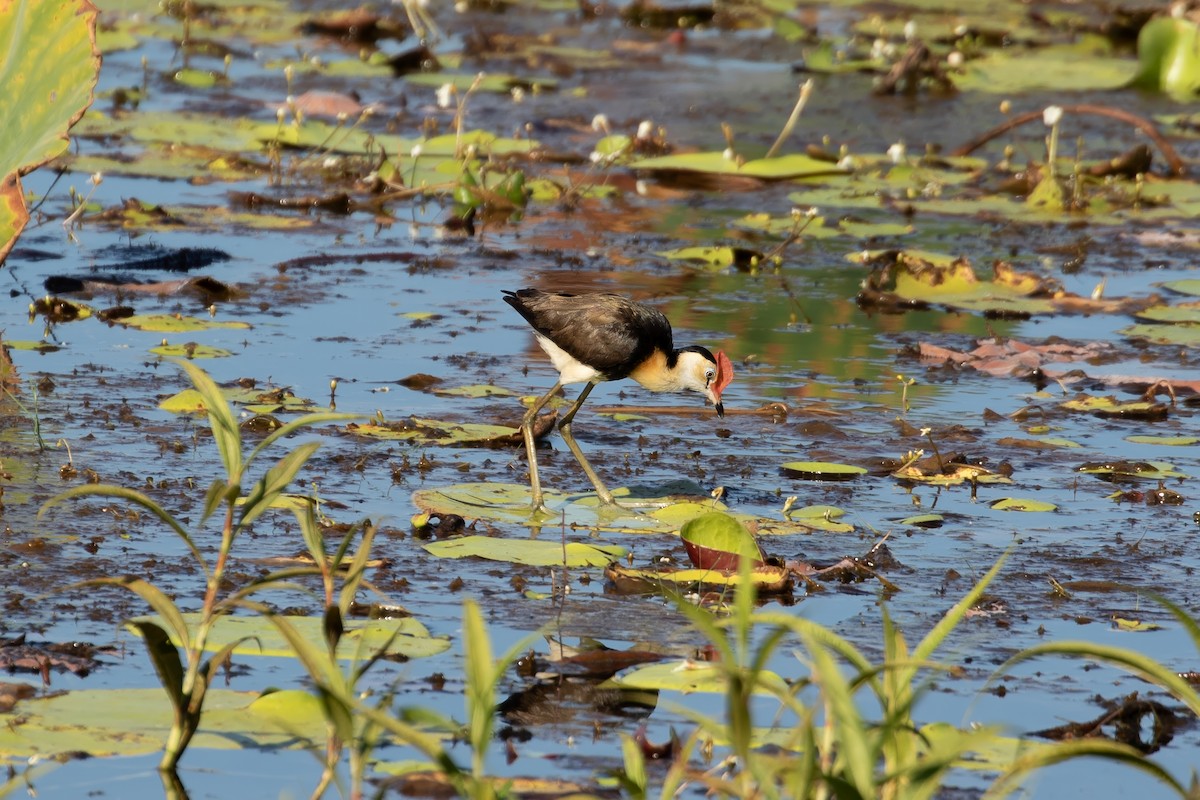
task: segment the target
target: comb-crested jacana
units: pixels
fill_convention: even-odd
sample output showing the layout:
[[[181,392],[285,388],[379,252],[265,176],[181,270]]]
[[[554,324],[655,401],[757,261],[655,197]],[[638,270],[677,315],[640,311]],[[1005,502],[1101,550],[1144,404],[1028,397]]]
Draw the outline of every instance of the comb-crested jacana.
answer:
[[[538,413],[565,384],[587,383],[558,426],[567,445],[606,505],[619,505],[588,462],[571,433],[572,420],[597,383],[630,378],[654,392],[694,390],[711,400],[719,417],[725,413],[720,395],[733,378],[732,363],[722,351],[715,355],[701,345],[675,348],[669,320],[659,311],[619,295],[607,293],[570,294],[545,292],[531,288],[504,292],[504,300],[519,312],[534,330],[537,341],[560,374],[555,386],[535,402],[525,415],[521,426],[528,457],[533,510],[546,513],[536,459],[532,427]]]

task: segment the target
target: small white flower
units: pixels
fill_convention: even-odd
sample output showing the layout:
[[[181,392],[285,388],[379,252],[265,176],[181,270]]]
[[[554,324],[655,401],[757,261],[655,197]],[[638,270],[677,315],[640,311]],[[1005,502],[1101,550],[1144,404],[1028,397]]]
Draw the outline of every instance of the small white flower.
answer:
[[[1012,109],[1012,105],[1011,100],[1006,99],[1000,102],[999,109],[1001,114],[1009,114]]]
[[[458,0],[460,1],[455,3],[454,8],[456,13],[462,14],[466,13],[469,9],[469,3],[464,0]]]
[[[646,196],[649,192],[649,185],[646,180],[642,179],[636,180],[635,187],[636,193],[640,196]]]
[[[881,60],[885,56],[888,45],[887,41],[882,38],[876,38],[872,44],[870,54],[871,60]]]
[[[448,108],[451,106],[453,97],[456,93],[454,85],[447,83],[440,86],[436,91],[436,101],[439,108]]]
[[[285,79],[289,82],[293,79],[294,75],[294,66],[290,64],[284,67]]]
[[[810,206],[805,214],[809,219],[816,218],[819,214],[819,208],[815,206]]]
[[[886,152],[893,164],[900,164],[905,160],[906,154],[906,145],[902,142],[898,142],[891,145]]]
[[[589,155],[589,160],[591,163],[598,164],[604,160],[605,156],[598,151],[592,151]]]
[[[608,133],[611,129],[608,117],[602,113],[598,113],[593,118],[591,125],[592,130],[596,132]]]
[[[956,50],[951,52],[947,56],[947,64],[950,68],[955,69],[961,68],[964,62],[964,55],[959,51]]]
[[[415,160],[421,156],[422,152],[422,148],[420,144],[416,144],[418,145],[414,145],[410,152],[410,157]]]
[[[90,182],[95,186],[99,186],[103,180],[103,176],[102,172],[94,172],[90,177]]]
[[[846,170],[854,170],[857,166],[857,160],[851,155],[846,155],[837,162],[837,167]]]
[[[1047,106],[1043,113],[1043,118],[1044,124],[1048,127],[1055,127],[1060,121],[1063,114],[1063,109],[1059,106]]]
[[[639,140],[647,140],[653,137],[654,129],[654,125],[652,121],[648,120],[644,120],[639,125],[637,130],[636,137]]]
[[[956,26],[954,30],[954,35],[959,38],[968,34],[970,29],[966,24],[961,24]]]
[[[282,123],[286,117],[287,111],[285,107],[278,107],[276,113],[278,123]]]
[[[323,164],[323,168],[328,169],[334,169],[340,164],[341,160],[339,157],[333,156],[329,156],[324,159]]]
[[[521,103],[525,98],[525,91],[522,87],[514,86],[510,91],[512,98],[515,103]]]
[[[727,147],[722,154],[723,158],[728,161],[736,161],[736,154],[732,147]]]
[[[917,30],[917,25],[915,20],[909,20],[904,26],[903,31],[904,37],[906,41],[911,41],[916,38]]]
[[[348,119],[348,114],[344,111],[338,113],[336,119],[339,124],[345,124]]]

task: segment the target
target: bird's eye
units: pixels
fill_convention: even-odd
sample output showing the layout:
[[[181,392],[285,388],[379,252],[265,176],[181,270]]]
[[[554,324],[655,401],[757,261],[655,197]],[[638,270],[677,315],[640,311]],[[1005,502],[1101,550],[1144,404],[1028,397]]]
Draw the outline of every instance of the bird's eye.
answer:
[[[707,369],[705,372],[706,385],[711,384],[711,383],[715,376],[715,371],[712,369]]]

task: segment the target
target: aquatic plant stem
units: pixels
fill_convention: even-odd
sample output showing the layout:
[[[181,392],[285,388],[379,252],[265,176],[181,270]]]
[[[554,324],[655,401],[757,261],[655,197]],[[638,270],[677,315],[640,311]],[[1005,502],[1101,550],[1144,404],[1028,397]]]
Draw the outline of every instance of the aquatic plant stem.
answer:
[[[766,154],[767,159],[775,156],[792,133],[811,95],[814,82],[810,79],[799,87],[799,97],[788,119],[776,140]]]

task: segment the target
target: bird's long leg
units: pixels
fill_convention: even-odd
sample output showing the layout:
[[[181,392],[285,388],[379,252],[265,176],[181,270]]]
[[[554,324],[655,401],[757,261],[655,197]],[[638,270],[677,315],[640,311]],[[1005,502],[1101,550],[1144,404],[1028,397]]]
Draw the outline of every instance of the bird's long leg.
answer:
[[[553,388],[537,401],[533,405],[524,417],[521,426],[527,453],[532,499],[531,505],[535,514],[540,513],[550,514],[549,509],[544,505],[536,456],[533,432],[533,424],[539,412],[562,387],[561,382],[556,382]]]
[[[601,502],[611,506],[619,506],[612,494],[600,479],[583,454],[571,432],[571,424],[575,415],[586,399],[596,383],[588,383],[572,406],[559,423],[559,429],[564,440],[588,478],[595,488]]]

